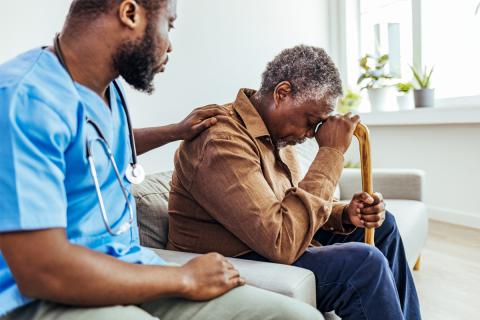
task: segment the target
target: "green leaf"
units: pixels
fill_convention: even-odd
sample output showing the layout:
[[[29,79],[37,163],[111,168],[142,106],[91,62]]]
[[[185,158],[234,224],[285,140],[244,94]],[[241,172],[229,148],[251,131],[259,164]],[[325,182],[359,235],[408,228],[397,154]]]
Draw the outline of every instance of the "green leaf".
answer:
[[[389,59],[389,55],[387,54],[385,54],[381,56],[377,59],[377,70],[379,69],[383,69],[387,63]]]
[[[412,71],[414,77],[421,89],[422,85],[422,80],[416,69],[412,66],[410,66],[410,68]]]
[[[434,67],[432,67],[426,79],[426,83],[425,88],[429,88],[430,86],[430,82],[431,76],[433,72]]]
[[[366,55],[360,59],[359,63],[360,67],[366,70],[367,71],[371,68],[368,65],[368,63],[369,55]]]
[[[397,91],[405,93],[407,93],[413,88],[413,84],[410,82],[406,82],[404,83],[397,83],[396,85]]]
[[[366,78],[367,80],[367,74],[363,73],[365,74],[361,74],[357,81],[357,85],[364,81]]]

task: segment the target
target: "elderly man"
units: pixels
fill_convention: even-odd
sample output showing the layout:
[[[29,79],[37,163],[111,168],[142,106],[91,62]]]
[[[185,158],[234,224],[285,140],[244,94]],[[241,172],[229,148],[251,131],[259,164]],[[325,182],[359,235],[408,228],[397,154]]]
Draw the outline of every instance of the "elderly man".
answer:
[[[392,215],[384,210],[385,206],[379,193],[372,197],[365,193],[357,193],[348,205],[332,201],[333,193],[342,171],[344,153],[349,146],[359,117],[348,114],[343,116],[330,116],[342,91],[338,71],[323,49],[306,46],[297,46],[280,53],[267,67],[259,91],[244,89],[239,91],[235,102],[217,107],[230,115],[192,141],[184,142],[177,151],[169,203],[170,224],[168,249],[201,252],[217,251],[228,256],[290,264],[313,270],[317,281],[317,307],[324,312],[333,310],[344,319],[420,319],[419,304],[411,274],[406,261],[402,242]],[[305,177],[300,177],[292,145],[303,142],[307,138],[315,138],[320,148]],[[365,227],[378,228],[376,248],[361,243]]]
[[[129,84],[141,91],[152,92],[154,75],[164,70],[168,54],[173,50],[168,36],[176,16],[176,0],[74,0],[63,30],[51,47],[36,48],[0,66],[0,130],[2,134],[0,179],[0,319],[46,320],[51,319],[121,319],[126,320],[167,319],[321,319],[320,313],[310,306],[290,298],[248,286],[225,257],[213,253],[196,258],[182,266],[170,265],[152,251],[140,245],[132,195],[130,191],[131,184],[140,182],[142,174],[136,161],[135,147],[140,154],[174,140],[191,138],[215,122],[218,110],[197,110],[180,124],[132,131],[122,90],[116,79],[119,75]]]

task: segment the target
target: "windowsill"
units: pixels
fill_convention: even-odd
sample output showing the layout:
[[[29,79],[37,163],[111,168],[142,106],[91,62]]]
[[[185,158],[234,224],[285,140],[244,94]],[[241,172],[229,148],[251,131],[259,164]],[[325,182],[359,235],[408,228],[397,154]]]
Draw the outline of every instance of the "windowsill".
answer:
[[[418,125],[439,125],[462,124],[480,124],[480,107],[436,107],[432,108],[428,108],[400,111],[371,112],[367,113],[360,113],[361,121],[368,126],[395,126]]]

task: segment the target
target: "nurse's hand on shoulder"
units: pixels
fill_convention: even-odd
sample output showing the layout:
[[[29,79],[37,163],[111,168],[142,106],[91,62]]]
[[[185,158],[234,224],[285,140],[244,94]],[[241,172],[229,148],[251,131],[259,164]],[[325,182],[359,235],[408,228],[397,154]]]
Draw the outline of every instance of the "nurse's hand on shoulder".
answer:
[[[214,125],[218,122],[218,117],[227,116],[226,112],[221,108],[217,106],[211,106],[213,107],[199,108],[195,109],[183,120],[176,125],[176,129],[178,133],[178,140],[192,140],[198,135],[206,129],[207,129]]]
[[[181,267],[183,272],[183,282],[185,289],[183,296],[188,299],[200,301],[212,299],[221,295],[234,288],[245,284],[245,280],[240,277],[239,273],[227,259],[218,253],[211,253],[197,257],[191,260]]]
[[[365,192],[359,192],[354,195],[350,203],[346,209],[347,211],[349,222],[357,227],[365,228],[377,228],[381,226],[385,219],[385,205],[382,194],[378,193],[374,193],[372,196]]]

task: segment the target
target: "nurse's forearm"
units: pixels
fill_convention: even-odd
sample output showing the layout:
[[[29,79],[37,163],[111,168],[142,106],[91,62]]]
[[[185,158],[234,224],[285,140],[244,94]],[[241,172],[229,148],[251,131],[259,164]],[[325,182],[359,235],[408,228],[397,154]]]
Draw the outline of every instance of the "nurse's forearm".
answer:
[[[82,306],[103,306],[123,304],[140,304],[160,297],[175,296],[201,300],[215,297],[242,283],[236,270],[226,267],[223,257],[210,255],[197,258],[181,267],[174,267],[130,264],[111,257],[68,242],[63,229],[46,230],[5,234],[0,234],[0,248],[22,294],[37,299],[46,300],[69,305]]]
[[[171,142],[183,139],[176,124],[148,128],[134,129],[135,144],[138,156],[142,154]]]

